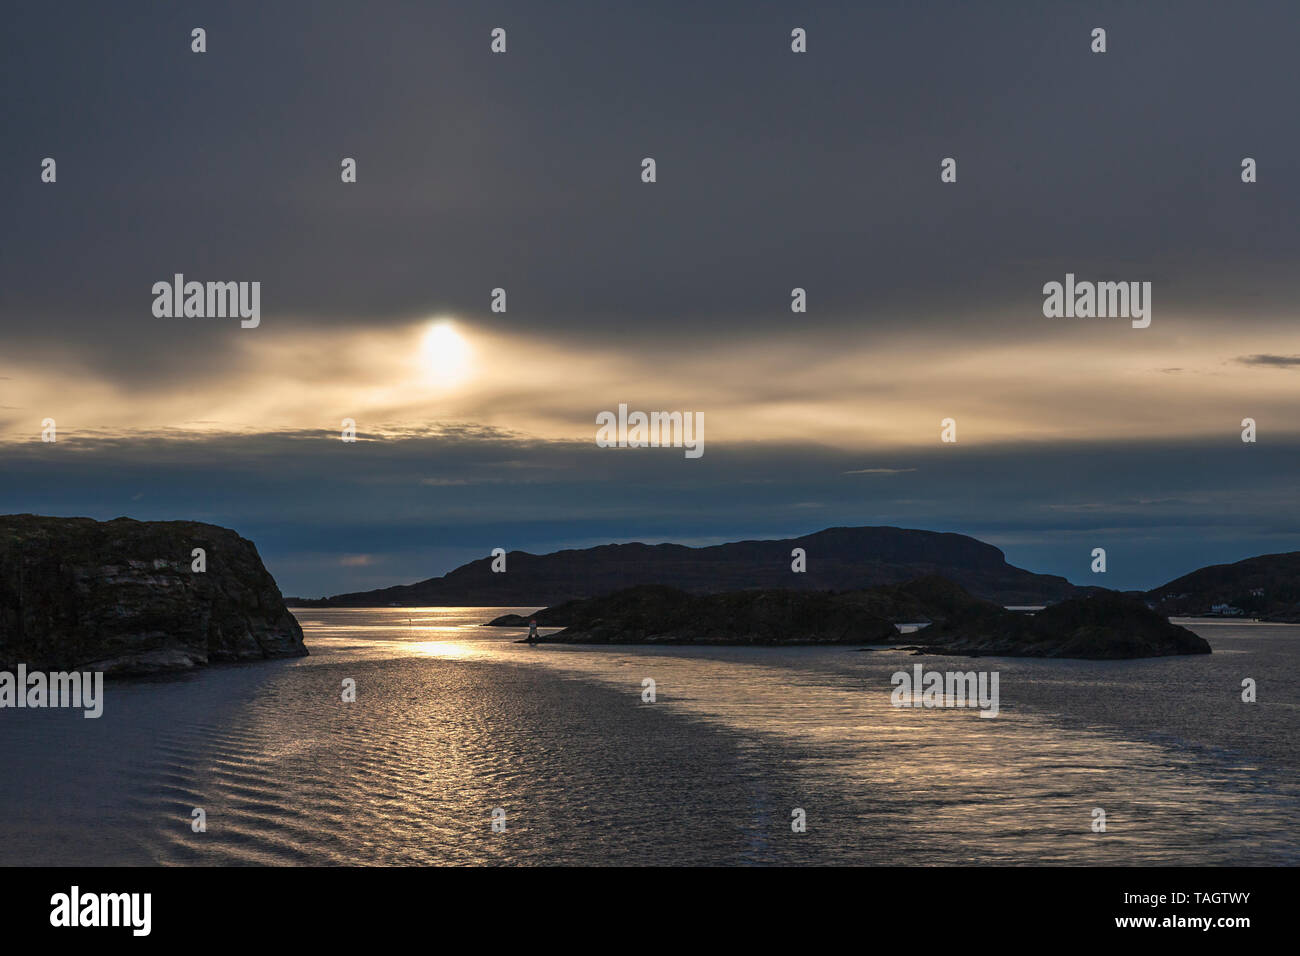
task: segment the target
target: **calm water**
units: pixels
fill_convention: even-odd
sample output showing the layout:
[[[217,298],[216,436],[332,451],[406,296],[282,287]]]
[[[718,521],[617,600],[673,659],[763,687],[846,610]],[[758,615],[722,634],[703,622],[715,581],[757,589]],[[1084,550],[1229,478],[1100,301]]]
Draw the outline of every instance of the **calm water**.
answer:
[[[0,864],[127,864],[810,863],[1295,864],[1300,823],[1300,627],[1197,621],[1191,625],[1214,646],[1214,655],[1127,663],[912,657],[901,651],[830,648],[593,648],[514,645],[521,632],[477,626],[508,609],[299,610],[312,656],[298,660],[213,668],[180,677],[108,683],[105,715],[96,722],[67,711],[0,711]],[[892,708],[890,674],[919,662],[938,670],[997,669],[1002,713]],[[1241,678],[1257,679],[1259,703],[1240,702]],[[806,810],[807,833],[791,833],[791,809]],[[207,811],[207,833],[190,831],[195,806]],[[1107,812],[1107,833],[1090,832],[1095,807]],[[344,678],[356,680],[357,702],[339,700]],[[657,702],[642,703],[642,679],[656,681]],[[505,833],[491,830],[493,809],[505,810]]]

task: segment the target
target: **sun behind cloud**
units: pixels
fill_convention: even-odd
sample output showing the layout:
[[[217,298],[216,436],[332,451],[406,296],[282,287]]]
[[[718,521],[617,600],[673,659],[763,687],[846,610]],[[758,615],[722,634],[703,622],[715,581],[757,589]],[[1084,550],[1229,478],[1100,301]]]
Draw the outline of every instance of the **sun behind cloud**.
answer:
[[[464,383],[473,375],[474,350],[451,319],[438,319],[429,327],[422,340],[420,354],[427,381],[431,385],[442,388],[449,388]]]

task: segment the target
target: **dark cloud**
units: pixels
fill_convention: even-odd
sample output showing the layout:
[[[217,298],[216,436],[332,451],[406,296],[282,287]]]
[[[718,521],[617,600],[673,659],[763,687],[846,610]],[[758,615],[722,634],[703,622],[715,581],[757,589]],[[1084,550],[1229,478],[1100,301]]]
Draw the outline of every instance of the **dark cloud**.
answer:
[[[1266,366],[1284,368],[1290,368],[1300,366],[1300,356],[1290,355],[1257,354],[1257,355],[1244,356],[1238,359],[1242,364],[1260,366]]]
[[[565,337],[595,330],[614,338],[692,327],[704,315],[712,327],[750,331],[789,322],[789,288],[810,289],[809,323],[926,323],[953,330],[969,310],[997,309],[1012,328],[1040,320],[1041,284],[1068,271],[1154,281],[1163,314],[1232,312],[1262,322],[1291,297],[1290,269],[1298,251],[1297,129],[1275,119],[1289,111],[1296,9],[1282,4],[1181,4],[1178,13],[1117,3],[1090,6],[1086,18],[1060,7],[819,3],[788,10],[745,2],[614,5],[597,3],[445,5],[316,3],[172,5],[123,11],[95,4],[20,7],[0,43],[7,143],[0,198],[22,237],[0,261],[0,314],[18,327],[41,315],[41,334],[94,339],[94,355],[128,363],[142,344],[163,340],[138,361],[178,367],[221,346],[217,335],[165,327],[148,313],[150,283],[173,274],[262,280],[269,320],[280,323],[392,323],[426,311],[452,310],[489,320],[488,289],[510,288],[509,319]],[[493,24],[510,29],[510,53],[492,57],[486,34]],[[809,29],[810,54],[789,54],[788,31],[795,21]],[[337,181],[340,157],[357,157],[361,182],[348,188]],[[1243,187],[1237,167],[1244,154],[1260,160],[1260,183]],[[37,163],[47,154],[60,160],[58,186],[40,184]],[[201,21],[209,30],[209,53],[189,53],[188,30]],[[1110,53],[1087,52],[1092,24],[1108,26]],[[939,185],[938,161],[958,158],[959,183]],[[641,185],[638,162],[656,156],[661,181]]]

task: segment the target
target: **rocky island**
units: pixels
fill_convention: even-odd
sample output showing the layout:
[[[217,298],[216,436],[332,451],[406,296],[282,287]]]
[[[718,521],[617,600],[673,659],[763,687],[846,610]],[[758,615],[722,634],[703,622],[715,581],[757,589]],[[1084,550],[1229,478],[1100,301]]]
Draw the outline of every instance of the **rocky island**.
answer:
[[[491,626],[522,627],[534,619],[540,627],[564,629],[538,639],[542,643],[603,644],[734,644],[738,645],[871,644],[907,645],[919,653],[1098,659],[1118,659],[1210,653],[1210,645],[1189,630],[1172,624],[1135,597],[1097,590],[1084,597],[1072,598],[1035,613],[1012,611],[976,597],[957,584],[935,575],[907,583],[841,592],[816,592],[764,589],[700,596],[663,586],[643,586],[621,590],[600,598],[569,601],[526,616],[511,614],[492,620]],[[896,624],[929,622],[929,626],[902,640]]]
[[[1190,630],[1174,624],[1140,600],[1117,592],[1097,591],[1085,597],[1073,598],[1032,613],[1013,611],[973,598],[955,605],[944,618],[916,634],[913,641],[920,653],[1088,659],[1124,659],[1211,653],[1210,644]]]
[[[565,630],[540,639],[545,642],[599,644],[735,644],[739,645],[852,644],[892,642],[899,633],[888,619],[864,612],[856,602],[821,592],[766,589],[711,595],[692,595],[678,589],[659,585],[642,585],[597,598],[570,601],[526,618],[508,614],[489,623],[496,626],[519,626],[534,618],[541,627],[563,626]]]
[[[0,515],[0,669],[23,663],[32,669],[101,671],[116,674],[136,674],[187,669],[218,661],[246,661],[307,655],[302,632],[252,543],[227,528],[190,521],[144,522],[121,518],[103,523],[87,518]],[[204,570],[196,570],[194,549],[202,549]]]

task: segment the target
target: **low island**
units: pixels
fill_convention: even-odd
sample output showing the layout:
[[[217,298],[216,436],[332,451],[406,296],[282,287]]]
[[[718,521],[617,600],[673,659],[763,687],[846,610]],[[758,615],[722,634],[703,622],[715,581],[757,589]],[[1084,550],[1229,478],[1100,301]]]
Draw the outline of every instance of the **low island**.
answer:
[[[527,616],[513,614],[495,618],[489,626],[522,627],[535,620],[539,627],[562,629],[538,638],[538,643],[709,645],[903,645],[919,653],[1093,659],[1121,659],[1211,653],[1209,644],[1191,631],[1173,624],[1135,597],[1098,589],[1032,613],[1013,611],[971,595],[959,585],[941,577],[929,576],[907,583],[840,592],[818,592],[764,589],[696,596],[670,587],[648,585],[624,589],[601,597],[565,602]],[[896,625],[904,623],[929,625],[903,639]]]

